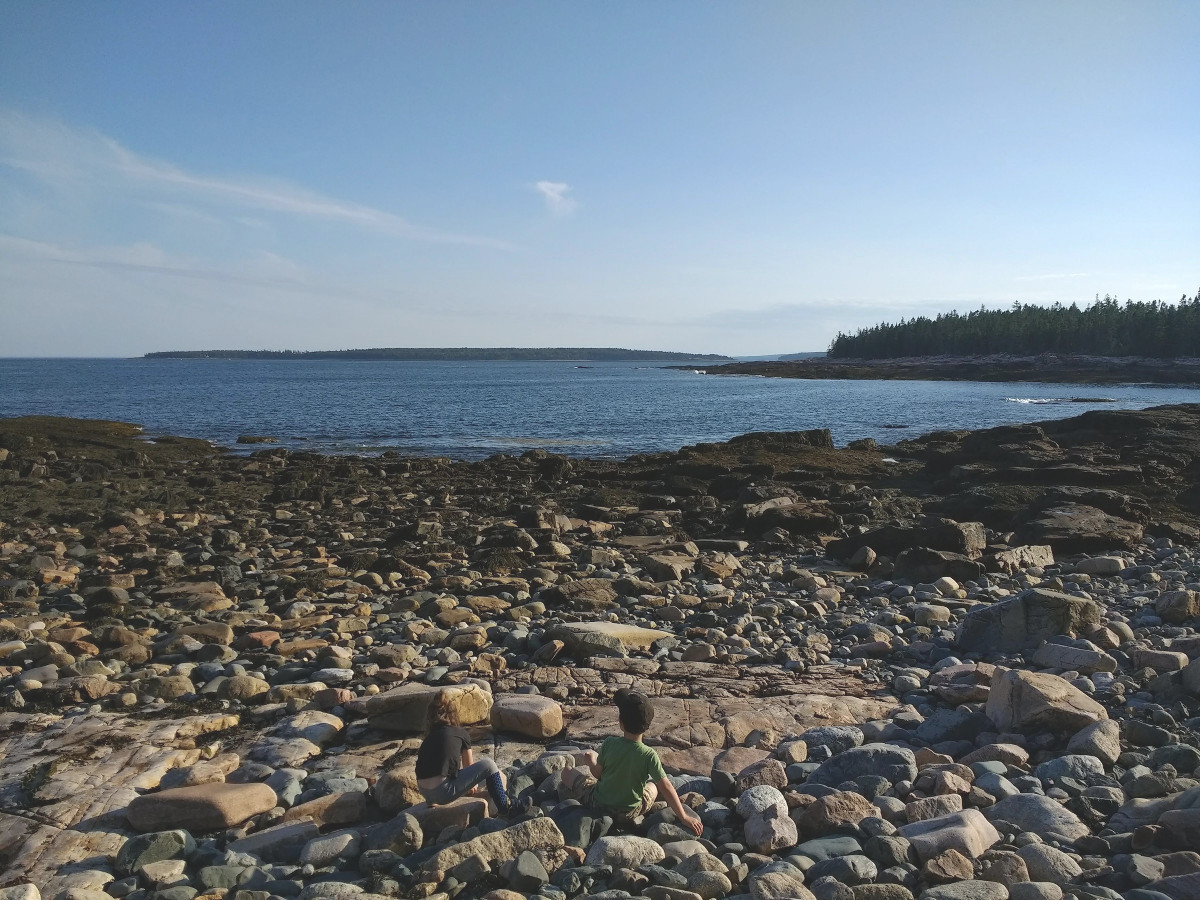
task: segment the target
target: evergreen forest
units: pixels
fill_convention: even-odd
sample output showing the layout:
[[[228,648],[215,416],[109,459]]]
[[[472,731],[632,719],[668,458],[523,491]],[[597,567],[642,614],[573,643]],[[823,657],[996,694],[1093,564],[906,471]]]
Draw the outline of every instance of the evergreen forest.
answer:
[[[829,358],[872,359],[950,355],[957,356],[1002,354],[1028,356],[1049,353],[1093,356],[1171,358],[1200,356],[1200,290],[1194,298],[1183,297],[1176,303],[1128,300],[1123,304],[1107,294],[1082,310],[1077,304],[1045,306],[1015,302],[1009,309],[979,309],[962,315],[954,310],[931,319],[925,316],[860,329],[852,334],[839,333],[828,349]]]

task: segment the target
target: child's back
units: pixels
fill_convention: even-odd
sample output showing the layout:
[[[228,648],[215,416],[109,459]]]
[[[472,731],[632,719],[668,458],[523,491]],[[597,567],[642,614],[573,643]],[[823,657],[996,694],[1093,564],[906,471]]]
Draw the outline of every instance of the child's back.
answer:
[[[602,806],[616,810],[635,810],[642,804],[645,785],[649,782],[656,782],[665,777],[665,772],[656,752],[644,743],[621,736],[608,737],[602,744],[598,756],[598,763],[603,773],[595,787],[593,795],[595,801]]]

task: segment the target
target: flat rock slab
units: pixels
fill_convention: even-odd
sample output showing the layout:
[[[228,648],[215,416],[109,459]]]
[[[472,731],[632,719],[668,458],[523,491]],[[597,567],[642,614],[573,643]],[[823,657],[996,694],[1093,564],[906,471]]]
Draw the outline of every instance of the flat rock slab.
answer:
[[[648,651],[656,641],[675,637],[669,632],[612,622],[589,622],[585,623],[569,623],[547,630],[545,640],[562,640],[570,651],[577,655],[581,653],[602,655],[605,648]]]
[[[265,784],[255,783],[239,784],[211,783],[162,791],[137,797],[129,804],[126,814],[130,825],[139,832],[146,832],[182,828],[198,834],[232,827],[275,807],[278,800],[273,790]]]
[[[156,788],[167,772],[198,763],[201,752],[194,747],[205,733],[223,731],[239,723],[237,715],[200,715],[185,719],[139,720],[106,712],[61,718],[49,714],[0,713],[0,807],[10,810],[26,809],[31,800],[36,804],[36,817],[0,814],[0,859],[8,860],[5,876],[27,878],[51,896],[70,886],[72,874],[95,867],[85,861],[116,854],[131,832],[122,811],[141,793]]]
[[[822,725],[854,724],[886,717],[900,705],[895,699],[809,693],[793,696],[755,698],[751,708],[744,697],[702,699],[652,695],[658,687],[653,682],[638,680],[629,685],[650,693],[656,716],[648,733],[647,743],[681,750],[701,746],[721,749],[742,745],[756,732],[769,743],[777,742],[787,735]],[[596,706],[567,708],[567,735],[574,740],[597,741],[619,732],[617,710],[611,703]],[[707,693],[704,683],[692,685],[698,694]],[[836,690],[836,682],[831,682],[826,689]]]

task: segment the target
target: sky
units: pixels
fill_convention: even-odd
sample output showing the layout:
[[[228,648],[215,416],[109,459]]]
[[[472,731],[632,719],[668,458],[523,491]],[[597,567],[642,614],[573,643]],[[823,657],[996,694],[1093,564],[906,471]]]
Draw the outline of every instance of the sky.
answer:
[[[922,314],[1025,302],[1089,302],[1097,295],[1174,301],[1200,287],[1200,4],[1192,0],[941,2],[610,0],[606,2],[155,2],[67,3],[7,0],[0,7],[0,356],[132,356],[163,349],[332,349],[390,346],[607,346],[751,355],[823,350],[837,332]]]

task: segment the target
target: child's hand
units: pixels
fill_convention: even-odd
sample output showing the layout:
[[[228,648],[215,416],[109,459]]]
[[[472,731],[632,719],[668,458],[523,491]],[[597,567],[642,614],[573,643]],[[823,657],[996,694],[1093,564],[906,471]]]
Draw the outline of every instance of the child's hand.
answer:
[[[685,812],[683,818],[683,823],[693,831],[698,836],[702,835],[704,826],[700,819],[685,808]]]

